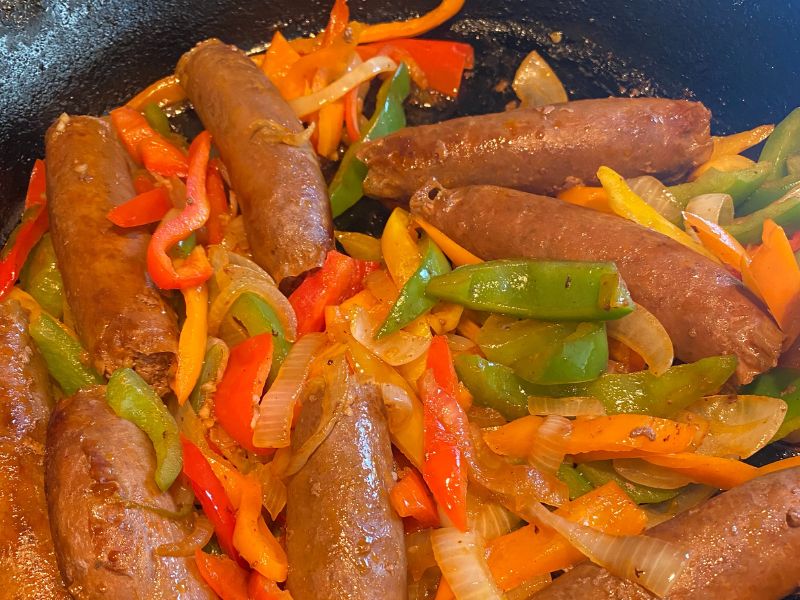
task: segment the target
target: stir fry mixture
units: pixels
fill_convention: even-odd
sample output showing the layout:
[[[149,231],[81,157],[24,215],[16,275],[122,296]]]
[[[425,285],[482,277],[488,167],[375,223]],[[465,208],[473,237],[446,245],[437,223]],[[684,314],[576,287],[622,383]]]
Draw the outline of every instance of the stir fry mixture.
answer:
[[[401,22],[368,25],[351,20],[346,0],[336,0],[326,28],[316,36],[288,40],[278,30],[265,50],[249,55],[215,40],[203,41],[180,60],[176,71],[101,118],[63,114],[46,134],[46,158],[35,162],[22,218],[0,257],[0,356],[6,429],[0,452],[36,474],[24,503],[31,535],[43,548],[34,573],[49,598],[406,599],[578,598],[645,597],[780,598],[797,587],[800,457],[752,465],[746,460],[772,442],[794,439],[800,422],[800,109],[781,122],[721,138],[709,135],[709,112],[698,102],[635,98],[570,101],[558,77],[536,51],[525,58],[513,83],[520,105],[506,112],[406,128],[405,102],[412,90],[452,99],[474,60],[469,44],[416,38],[454,16],[463,2],[445,0],[430,13]],[[333,229],[333,221],[367,195],[394,206],[380,236]],[[167,117],[190,101],[205,129],[188,140]],[[322,177],[320,160],[337,162],[329,182]],[[30,444],[46,444],[45,458],[24,454]]]

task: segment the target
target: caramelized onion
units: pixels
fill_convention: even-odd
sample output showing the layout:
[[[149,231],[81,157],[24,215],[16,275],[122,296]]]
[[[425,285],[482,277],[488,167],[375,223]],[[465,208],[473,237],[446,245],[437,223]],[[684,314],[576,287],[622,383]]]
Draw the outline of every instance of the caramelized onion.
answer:
[[[406,364],[421,356],[428,349],[431,339],[414,335],[401,329],[378,340],[374,338],[374,332],[377,328],[375,323],[373,323],[367,311],[359,307],[353,314],[350,327],[351,335],[360,343],[377,356],[393,367]]]
[[[483,544],[476,533],[470,531],[462,532],[452,527],[445,527],[432,531],[431,539],[434,555],[443,575],[457,600],[502,600],[503,594],[494,581],[485,558]]]
[[[208,544],[214,532],[213,524],[203,515],[196,514],[194,520],[192,531],[183,539],[177,542],[162,544],[155,549],[155,553],[159,556],[172,557],[184,557],[193,556],[196,550],[203,547]]]
[[[672,342],[667,332],[658,319],[638,303],[634,311],[620,319],[607,322],[607,328],[608,336],[622,343],[641,356],[653,374],[659,376],[672,366],[674,358],[674,352]]]
[[[562,83],[554,71],[538,52],[532,51],[526,57],[517,69],[512,85],[513,89],[520,101],[522,107],[533,107],[568,102],[567,93]]]

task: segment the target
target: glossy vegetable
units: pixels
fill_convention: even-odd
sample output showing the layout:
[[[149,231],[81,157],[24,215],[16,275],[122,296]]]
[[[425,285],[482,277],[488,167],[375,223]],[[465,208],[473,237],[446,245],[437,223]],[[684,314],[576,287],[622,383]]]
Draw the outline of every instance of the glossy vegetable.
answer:
[[[392,506],[401,517],[412,517],[424,527],[438,527],[440,522],[434,502],[427,487],[416,470],[412,468],[407,468],[401,473],[397,482],[390,492],[390,499]]]
[[[516,72],[512,85],[515,93],[519,99],[521,108],[563,103],[568,101],[566,90],[556,74],[541,55],[536,51],[532,51],[521,62]]]
[[[130,200],[112,209],[107,216],[110,221],[119,227],[136,227],[160,221],[173,206],[166,188],[162,186],[140,193]]]
[[[185,154],[154,130],[143,115],[128,107],[121,107],[111,111],[110,115],[112,124],[119,138],[134,161],[143,165],[149,171],[165,177],[176,176],[185,177],[188,172],[188,162]]]
[[[34,248],[25,264],[20,275],[20,285],[27,292],[51,315],[58,319],[62,316],[64,301],[63,281],[57,265],[52,239],[49,234],[44,234],[41,240]]]
[[[218,383],[222,378],[229,358],[229,349],[223,341],[216,338],[208,338],[206,345],[202,368],[194,388],[189,398],[191,406],[198,413],[215,391]]]
[[[620,319],[607,322],[608,337],[621,343],[641,357],[654,375],[659,376],[665,373],[672,365],[674,358],[674,352],[671,340],[667,332],[655,316],[640,305],[637,305],[635,310],[630,314]]]
[[[769,179],[777,179],[787,175],[786,161],[789,156],[800,152],[800,109],[795,109],[777,125],[765,143],[759,158],[759,162],[768,162],[772,164],[772,169],[769,175]]]
[[[4,297],[16,282],[20,274],[30,252],[39,241],[48,227],[48,213],[44,203],[40,202],[25,208],[20,224],[11,232],[0,254],[0,300]],[[35,186],[39,183],[31,183]]]
[[[183,404],[192,392],[202,371],[208,330],[207,324],[208,304],[208,287],[204,284],[196,287],[182,289],[185,303],[186,316],[180,333],[178,351],[178,362],[173,389],[180,405]]]
[[[568,486],[569,490],[569,496],[570,500],[574,500],[588,493],[594,489],[592,483],[581,474],[571,463],[566,462],[562,464],[557,473],[558,478]]]
[[[782,399],[786,403],[788,408],[782,424],[773,437],[773,441],[781,439],[790,433],[800,428],[800,370],[786,367],[778,367],[767,373],[761,375],[750,384],[741,389],[742,393],[758,395],[764,395]]]
[[[736,208],[741,207],[745,212],[749,197],[766,179],[772,167],[771,163],[760,162],[751,167],[739,171],[727,172],[710,169],[693,181],[673,186],[668,189],[684,208],[690,199],[702,194],[713,193],[724,193],[732,196]]]
[[[440,4],[430,11],[420,16],[402,21],[365,25],[354,23],[354,25],[362,27],[359,39],[362,43],[374,42],[398,38],[415,37],[435,28],[454,16],[464,4],[464,0],[443,0]]]
[[[212,590],[223,600],[250,600],[247,588],[247,572],[234,561],[229,558],[216,556],[204,552],[198,548],[194,556],[200,574]]]
[[[432,532],[431,539],[434,554],[445,579],[457,600],[502,600],[503,595],[496,585],[484,557],[480,539],[473,531],[460,531],[453,527],[443,527]]]
[[[626,479],[617,473],[610,460],[580,464],[577,468],[578,473],[596,487],[604,485],[611,481],[615,482],[636,504],[652,504],[662,502],[673,498],[678,495],[680,490],[660,489],[634,483]]]
[[[476,405],[492,408],[498,411],[507,419],[514,419],[528,415],[528,398],[536,393],[536,386],[525,381],[514,374],[513,370],[505,366],[488,361],[478,356],[470,354],[460,354],[455,357],[454,365],[459,378],[470,392]]]
[[[765,222],[770,219],[785,229],[789,235],[800,229],[800,183],[790,189],[785,195],[767,206],[750,214],[734,219],[732,223],[724,228],[742,244],[755,244],[759,242]]]

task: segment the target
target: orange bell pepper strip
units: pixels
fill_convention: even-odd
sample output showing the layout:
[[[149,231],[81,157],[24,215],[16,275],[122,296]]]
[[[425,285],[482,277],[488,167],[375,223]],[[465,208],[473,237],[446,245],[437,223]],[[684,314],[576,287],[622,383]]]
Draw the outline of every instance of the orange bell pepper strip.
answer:
[[[690,452],[682,452],[680,453],[642,456],[643,459],[650,463],[671,469],[697,483],[701,483],[722,489],[729,489],[742,484],[757,476],[759,472],[757,468],[737,460],[698,454]]]
[[[487,560],[490,570],[498,585],[505,591],[512,589],[532,577],[568,568],[584,559],[583,555],[564,538],[553,530],[540,528],[534,525],[528,525],[490,541],[487,545]],[[613,535],[637,535],[644,530],[647,520],[645,512],[635,504],[616,483],[610,482],[593,490],[556,510],[557,514],[571,521],[580,523]]]
[[[203,364],[208,329],[207,325],[208,303],[208,287],[204,284],[197,287],[185,288],[181,290],[184,297],[186,309],[186,317],[180,332],[178,352],[177,369],[174,382],[172,387],[180,406],[184,403],[191,393],[200,375]]]
[[[256,571],[252,571],[249,576],[247,588],[250,600],[292,600],[291,594],[287,591],[281,590],[274,581],[268,579]]]
[[[340,100],[326,104],[319,109],[319,118],[317,126],[319,134],[317,142],[317,152],[319,155],[332,160],[336,160],[338,148],[341,141],[343,130],[343,124],[345,113],[344,101]]]
[[[274,450],[255,447],[252,441],[253,435],[252,423],[254,411],[254,398],[261,396],[265,384],[272,364],[273,348],[273,341],[271,333],[264,333],[250,338],[231,348],[227,367],[214,395],[214,411],[215,417],[224,430],[245,449],[256,454],[271,454]]]
[[[722,263],[739,272],[743,260],[750,262],[745,248],[721,226],[692,213],[683,212],[683,217],[686,223],[697,235],[704,247],[717,257]]]
[[[262,493],[260,481],[253,474],[243,477],[241,488],[241,500],[237,511],[236,522],[233,537],[233,542],[241,557],[247,561],[253,569],[268,579],[275,581],[284,581],[287,575],[288,565],[286,553],[267,527],[262,516]]]
[[[24,207],[26,209],[32,206],[46,203],[46,168],[45,161],[41,159],[36,159],[32,170],[25,198]]]
[[[292,66],[300,59],[300,55],[292,47],[279,30],[273,36],[272,40],[261,64],[262,71],[279,90],[283,94],[281,83],[288,75]]]
[[[424,457],[422,475],[438,505],[458,529],[465,531],[467,527],[467,470],[462,446],[468,439],[468,427],[466,414],[457,401],[457,389],[458,383],[446,337],[435,335],[428,350],[427,375],[420,380],[420,391],[424,412],[424,430],[423,435]]]
[[[117,134],[130,156],[139,164],[143,164],[147,170],[165,177],[175,176],[186,177],[188,173],[189,167],[186,155],[178,148],[165,139],[152,128],[142,114],[128,107],[121,107],[110,111],[111,120]]]
[[[443,0],[438,6],[429,12],[421,16],[403,21],[366,25],[359,25],[360,32],[359,43],[367,43],[400,38],[415,37],[439,26],[457,14],[463,6],[465,0]]]
[[[431,239],[442,251],[453,264],[455,266],[461,266],[471,264],[477,264],[484,261],[461,246],[447,236],[437,228],[420,217],[414,215],[413,219],[416,224],[427,233]]]
[[[331,45],[337,38],[343,35],[348,25],[350,13],[347,0],[335,0],[330,14],[328,23],[321,36],[322,40],[321,43],[322,47]]]
[[[758,476],[761,476],[778,471],[796,467],[800,467],[800,456],[793,456],[763,466],[758,469]]]
[[[207,238],[208,244],[219,244],[222,240],[224,236],[224,224],[222,217],[228,213],[228,201],[222,177],[219,171],[219,163],[218,159],[214,159],[209,162],[207,173],[206,185],[207,197],[209,205],[209,217],[206,223]]]
[[[557,194],[557,198],[570,203],[610,214],[614,214],[608,202],[608,197],[605,191],[602,187],[594,187],[578,185],[562,191]]]
[[[390,492],[390,503],[400,517],[411,517],[415,519],[424,527],[440,527],[440,522],[435,505],[424,482],[415,469],[409,468],[403,470],[399,479]]]
[[[189,170],[186,184],[187,198],[185,207],[177,217],[161,222],[152,236],[147,251],[147,268],[153,282],[162,289],[178,289],[200,285],[210,277],[213,271],[201,246],[196,246],[189,257],[181,266],[176,268],[168,254],[170,248],[204,225],[209,218],[210,208],[206,191],[206,178],[211,142],[211,135],[205,131],[196,136],[189,149]]]
[[[198,548],[194,555],[198,570],[202,578],[217,595],[223,600],[250,600],[247,583],[248,572],[230,558],[208,554]]]
[[[173,74],[161,79],[153,83],[139,93],[127,102],[126,107],[138,111],[142,111],[149,103],[154,103],[161,107],[179,104],[187,99],[186,94],[179,81],[178,77]]]
[[[436,595],[433,600],[453,600],[455,596],[452,590],[444,577],[442,577],[439,584]]]
[[[160,221],[173,206],[166,188],[162,187],[155,187],[150,190],[139,194],[130,200],[114,208],[107,214],[107,218],[116,226],[125,228],[136,227]]]

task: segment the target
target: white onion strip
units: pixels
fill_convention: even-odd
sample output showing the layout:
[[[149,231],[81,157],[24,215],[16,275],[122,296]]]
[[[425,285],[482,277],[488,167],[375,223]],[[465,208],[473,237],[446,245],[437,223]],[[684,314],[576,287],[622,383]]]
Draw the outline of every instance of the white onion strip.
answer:
[[[656,317],[642,306],[637,304],[634,311],[620,319],[607,322],[607,332],[609,337],[622,343],[641,356],[653,374],[660,377],[671,366],[674,359],[674,349],[670,338],[664,327]]]
[[[532,51],[523,60],[516,72],[512,85],[513,89],[520,101],[522,107],[533,107],[567,102],[568,98],[564,86],[554,71],[538,52]]]
[[[555,415],[548,415],[532,436],[532,450],[527,461],[542,472],[553,475],[557,472],[564,460],[570,433],[572,428],[571,423],[567,418]]]
[[[729,194],[721,193],[710,193],[700,195],[693,198],[689,201],[685,209],[685,212],[691,213],[716,224],[722,225],[726,225],[732,222],[734,217],[734,207],[732,198]],[[687,231],[691,229],[687,227]]]
[[[352,69],[341,77],[317,92],[297,98],[289,102],[297,117],[303,117],[317,111],[324,105],[337,100],[345,95],[354,88],[371,79],[381,73],[397,70],[397,64],[391,59],[385,56],[375,56]]]
[[[462,532],[453,527],[444,527],[431,532],[431,539],[434,555],[444,577],[457,600],[502,600],[502,593],[495,583],[484,556],[484,548],[475,532]]]
[[[612,574],[641,585],[659,597],[665,597],[685,566],[688,554],[673,544],[659,539],[641,535],[637,536],[613,536],[571,521],[551,512],[540,503],[534,503],[525,508],[524,516],[554,530],[566,538],[572,545],[596,564],[605,568]]]
[[[327,339],[325,333],[312,333],[305,335],[292,346],[278,372],[276,379],[261,399],[254,417],[253,428],[253,446],[260,448],[281,448],[289,446],[292,420],[296,403],[303,389],[311,363],[316,355]]]
[[[513,513],[498,503],[489,501],[481,504],[475,513],[470,518],[470,529],[478,533],[482,539],[488,542],[500,536],[508,533],[520,523],[521,519]]]
[[[386,336],[379,340],[374,339],[374,333],[375,327],[365,309],[359,307],[354,313],[351,319],[350,330],[352,336],[374,354],[392,366],[398,366],[409,363],[423,354],[429,346],[432,339],[414,335],[402,329]]]
[[[604,406],[597,398],[589,396],[585,397],[578,396],[570,397],[529,396],[528,401],[528,409],[531,415],[539,415],[543,416],[552,415],[557,415],[565,417],[582,416],[601,416],[606,414]]]

